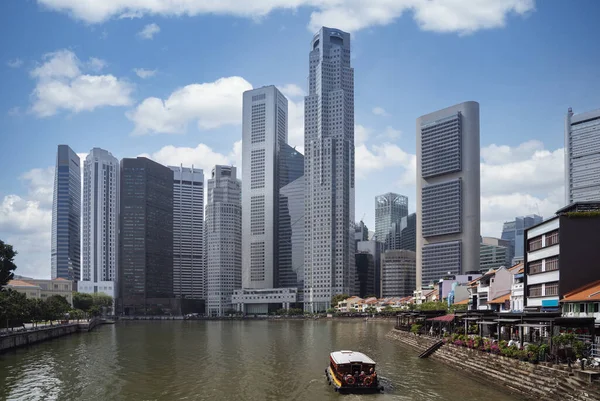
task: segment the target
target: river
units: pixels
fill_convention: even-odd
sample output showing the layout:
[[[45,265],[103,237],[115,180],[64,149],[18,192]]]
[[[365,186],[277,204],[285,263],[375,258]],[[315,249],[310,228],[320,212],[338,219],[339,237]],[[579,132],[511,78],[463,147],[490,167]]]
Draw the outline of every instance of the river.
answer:
[[[9,352],[0,355],[0,400],[169,400],[300,400],[305,401],[338,400],[340,396],[327,384],[324,373],[330,351],[344,349],[362,351],[378,362],[378,371],[386,390],[383,394],[358,396],[354,395],[343,396],[345,400],[421,400],[425,401],[446,400],[474,401],[483,400],[507,401],[520,399],[502,390],[472,379],[465,374],[433,360],[419,359],[415,350],[384,337],[392,328],[391,322],[354,320],[282,321],[176,321],[126,322],[102,326],[89,333],[73,335]]]

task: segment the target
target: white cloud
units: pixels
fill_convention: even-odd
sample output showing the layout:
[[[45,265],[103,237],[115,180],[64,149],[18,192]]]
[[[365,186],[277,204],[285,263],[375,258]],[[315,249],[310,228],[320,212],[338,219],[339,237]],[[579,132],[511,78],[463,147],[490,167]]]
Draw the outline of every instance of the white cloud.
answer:
[[[10,60],[6,62],[6,65],[11,68],[17,68],[21,67],[24,63],[23,59],[17,58],[16,59]]]
[[[128,112],[127,117],[135,123],[134,135],[165,133],[171,134],[184,133],[189,123],[195,121],[200,129],[208,129],[215,128],[225,125],[237,125],[241,123],[242,105],[242,93],[247,90],[252,89],[252,85],[241,77],[221,78],[214,82],[199,84],[191,84],[176,90],[165,100],[154,97],[147,98],[138,105],[135,109]]]
[[[356,31],[373,26],[387,25],[395,21],[405,12],[412,12],[414,19],[422,30],[438,32],[455,32],[466,34],[482,29],[489,29],[503,27],[509,14],[523,16],[535,9],[535,0],[356,0],[273,0],[251,1],[227,0],[217,1],[195,0],[155,0],[151,1],[129,0],[38,0],[38,3],[51,9],[67,13],[75,18],[91,23],[100,23],[114,17],[138,18],[144,15],[177,16],[192,16],[210,14],[230,15],[255,19],[263,17],[276,10],[294,10],[305,8],[311,11],[309,30],[315,31],[322,26],[334,26],[347,31]]]
[[[289,98],[295,98],[307,96],[304,90],[299,86],[295,84],[284,84],[286,85],[278,86],[278,88],[282,94]]]
[[[139,78],[146,79],[152,77],[157,73],[157,70],[150,70],[142,68],[134,68],[133,72],[134,71]]]
[[[104,60],[98,58],[92,57],[91,56],[87,64],[90,69],[96,72],[98,72],[105,68],[107,64]]]
[[[364,126],[359,124],[355,124],[354,129],[354,137],[355,147],[359,147],[357,146],[364,144],[369,138],[372,132],[371,129],[367,128]]]
[[[157,24],[153,23],[145,26],[138,34],[142,39],[153,39],[154,35],[160,32],[160,28]]]
[[[389,112],[388,114],[387,111],[381,107],[377,106],[372,109],[372,113],[379,116],[389,116]]]
[[[104,67],[105,62],[99,59],[92,58],[84,65],[71,50],[60,50],[43,56],[43,63],[31,71],[31,76],[36,79],[37,83],[32,95],[33,99],[32,111],[40,117],[52,116],[62,109],[73,112],[90,111],[102,106],[123,106],[130,105],[132,101],[130,95],[133,90],[132,85],[111,75],[90,75],[81,73],[83,67],[96,69]]]
[[[382,134],[379,136],[381,137],[394,140],[400,137],[402,133],[400,130],[397,130],[390,126],[387,126],[384,130]]]

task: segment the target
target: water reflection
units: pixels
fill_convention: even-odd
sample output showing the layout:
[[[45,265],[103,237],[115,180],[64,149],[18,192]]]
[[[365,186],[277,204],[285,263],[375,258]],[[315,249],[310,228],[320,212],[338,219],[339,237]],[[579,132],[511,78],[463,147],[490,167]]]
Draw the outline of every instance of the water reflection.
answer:
[[[17,400],[286,400],[338,400],[339,396],[326,383],[323,374],[331,350],[348,349],[361,350],[379,362],[378,370],[386,389],[385,394],[366,396],[347,396],[347,400],[367,399],[372,400],[487,400],[510,401],[516,397],[476,381],[435,361],[418,359],[415,351],[385,337],[391,328],[388,322],[353,321],[236,321],[192,322],[186,321],[126,322],[102,327],[91,333],[71,336],[0,355],[0,399]]]

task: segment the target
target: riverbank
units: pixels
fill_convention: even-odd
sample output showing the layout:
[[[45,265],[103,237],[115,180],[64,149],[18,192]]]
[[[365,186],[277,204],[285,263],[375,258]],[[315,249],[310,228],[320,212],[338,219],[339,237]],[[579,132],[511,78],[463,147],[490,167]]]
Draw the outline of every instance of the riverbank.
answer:
[[[586,376],[585,372],[578,372],[577,369],[551,367],[544,364],[534,364],[509,358],[503,356],[449,344],[445,344],[428,358],[466,372],[472,378],[490,384],[504,387],[529,399],[560,401],[566,400],[577,401],[586,401],[592,399],[600,399],[600,386],[596,383],[590,383],[577,375]],[[440,339],[426,336],[418,336],[408,332],[393,329],[386,337],[409,346],[416,350],[415,355],[424,351]]]
[[[52,326],[47,326],[19,331],[11,332],[0,336],[0,353],[13,349],[30,345],[76,333],[83,332],[88,332],[92,330],[97,326],[104,323],[104,319],[95,318],[88,321],[81,321],[63,324],[59,324]]]
[[[188,321],[224,321],[247,320],[266,320],[270,321],[291,320],[344,320],[359,321],[357,320],[369,321],[396,322],[396,317],[380,316],[373,317],[355,316],[327,316],[323,315],[317,316],[273,316],[253,315],[251,316],[212,317],[190,317],[190,318],[182,316],[118,316],[111,318],[115,320],[130,321],[134,320],[153,321],[173,321],[171,320],[179,321],[183,320]]]

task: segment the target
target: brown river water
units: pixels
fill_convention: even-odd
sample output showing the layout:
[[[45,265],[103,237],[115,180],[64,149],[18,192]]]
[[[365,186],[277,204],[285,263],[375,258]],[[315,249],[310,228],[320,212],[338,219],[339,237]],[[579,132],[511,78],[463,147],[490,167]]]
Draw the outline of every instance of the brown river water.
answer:
[[[332,400],[363,400],[384,401],[388,400],[509,401],[521,399],[504,390],[474,379],[462,372],[435,361],[417,358],[418,352],[385,336],[394,326],[386,321],[366,321],[358,320],[208,321],[173,321],[125,322],[102,326],[89,333],[73,335],[0,354],[0,400],[212,400],[296,400],[309,401]],[[378,374],[386,390],[383,394],[365,395],[339,395],[328,385],[324,375],[330,351],[343,349],[365,352],[378,363]]]

